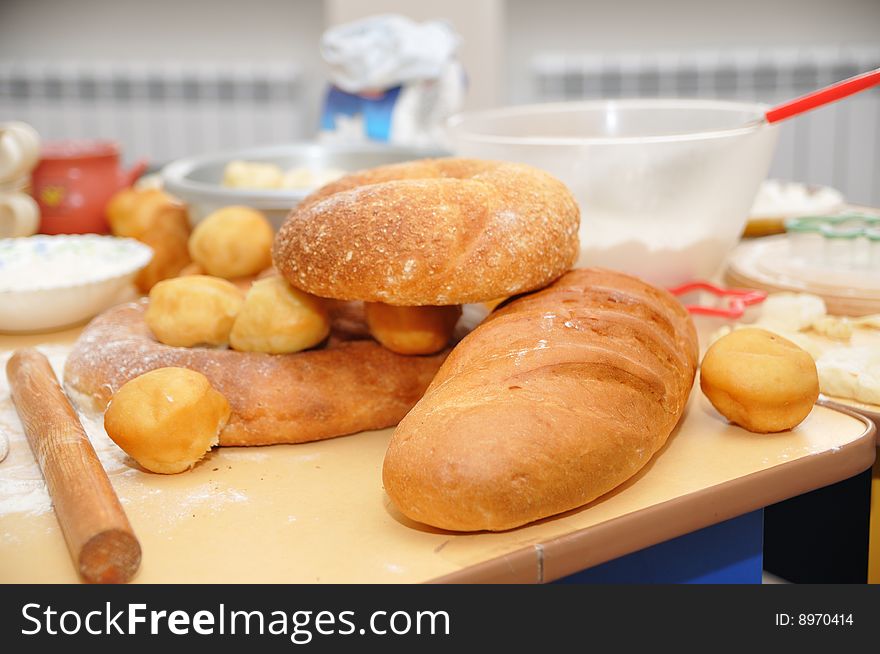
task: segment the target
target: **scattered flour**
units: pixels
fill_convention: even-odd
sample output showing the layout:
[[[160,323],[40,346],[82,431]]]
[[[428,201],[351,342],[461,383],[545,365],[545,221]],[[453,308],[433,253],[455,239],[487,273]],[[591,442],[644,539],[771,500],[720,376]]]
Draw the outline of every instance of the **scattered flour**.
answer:
[[[7,460],[0,464],[0,517],[8,513],[20,512],[38,514],[50,511],[52,504],[40,470],[32,454],[11,397],[5,373],[0,375],[0,430],[8,436],[10,450]],[[138,472],[125,464],[126,455],[109,438],[104,431],[99,416],[82,418],[82,422],[102,463],[109,474],[129,474]],[[47,346],[39,348],[48,358],[60,380],[68,348],[60,346]],[[0,370],[4,370],[11,352],[5,352],[0,355]]]
[[[13,513],[41,514],[52,510],[52,503],[42,474],[32,453],[9,393],[9,385],[5,374],[0,374],[0,431],[9,435],[9,457],[0,464],[0,517]],[[101,462],[114,485],[119,478],[147,477],[110,438],[105,431],[101,414],[80,414],[80,420]],[[192,488],[182,502],[176,494],[173,503],[168,503],[167,511],[169,519],[166,524],[173,524],[176,518],[182,518],[199,510],[204,512],[206,508],[213,512],[219,510],[228,502],[243,502],[249,498],[246,494],[234,488],[220,489],[213,483],[205,483]],[[163,501],[164,490],[145,483],[126,486],[127,494],[119,499],[124,505],[136,501]],[[46,346],[39,348],[48,358],[57,376],[61,379],[69,347]],[[243,449],[231,455],[234,460],[258,460],[268,457],[268,453]],[[11,352],[0,352],[0,369],[4,371]],[[10,536],[0,531],[0,538]]]

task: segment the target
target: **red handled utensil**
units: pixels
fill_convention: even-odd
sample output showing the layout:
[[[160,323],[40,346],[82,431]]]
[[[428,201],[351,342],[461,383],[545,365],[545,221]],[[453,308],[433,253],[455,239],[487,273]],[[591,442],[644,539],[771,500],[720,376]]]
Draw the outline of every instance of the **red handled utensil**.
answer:
[[[775,123],[836,101],[872,87],[880,83],[880,68],[854,76],[771,108],[765,114],[766,123]]]
[[[726,306],[710,306],[699,304],[685,304],[685,308],[692,314],[726,318],[734,320],[743,317],[746,307],[763,302],[767,296],[767,292],[751,289],[726,289],[704,281],[693,281],[667,290],[675,296],[680,296],[699,291],[707,292],[715,296],[726,300]]]

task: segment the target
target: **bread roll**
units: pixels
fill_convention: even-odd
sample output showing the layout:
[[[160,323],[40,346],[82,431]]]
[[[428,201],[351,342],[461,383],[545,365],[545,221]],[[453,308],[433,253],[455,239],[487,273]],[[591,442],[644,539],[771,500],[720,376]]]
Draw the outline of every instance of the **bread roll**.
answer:
[[[109,224],[114,235],[137,239],[153,249],[153,257],[148,265],[137,274],[135,284],[141,292],[146,293],[158,282],[178,275],[190,262],[188,247],[190,227],[186,208],[179,202],[159,189],[122,189],[111,198],[106,211]]]
[[[395,430],[384,461],[383,481],[391,501],[406,517],[440,528],[463,531],[508,529],[584,505],[632,477],[661,448],[682,414],[694,380],[698,351],[696,335],[688,313],[671,295],[628,275],[594,268],[570,272],[546,289],[515,300],[497,310],[453,350],[425,394]]]
[[[145,315],[146,323],[158,341],[167,345],[186,347],[201,345],[225,345],[228,341],[231,329],[244,301],[244,293],[228,280],[202,275],[192,275],[162,281],[155,285],[149,294],[150,302]]]
[[[295,286],[318,296],[347,300],[359,300],[403,306],[450,305],[480,302],[544,287],[569,269],[578,256],[579,208],[565,184],[543,171],[522,164],[452,158],[416,161],[380,167],[349,175],[316,191],[292,212],[274,240],[273,259],[278,270]]]
[[[377,303],[366,303],[365,308],[365,316],[371,335],[384,346],[398,354],[413,355],[433,354],[447,347],[452,337],[455,326],[462,313],[461,307],[457,305],[445,306],[399,307]]]
[[[271,250],[274,234],[271,224],[261,212],[242,206],[230,206],[218,210],[209,215],[195,227],[189,241],[189,252],[193,260],[199,264],[208,274],[228,279],[253,276],[272,265]]]
[[[234,160],[228,163],[224,169],[223,186],[238,188],[261,189],[276,188],[280,187],[284,174],[280,167],[272,163],[254,162]]]
[[[752,432],[769,433],[792,429],[808,416],[819,396],[819,383],[816,365],[811,355],[791,341],[764,329],[747,328],[736,330],[716,341],[706,352],[701,367],[700,380],[701,388],[714,407],[726,418]]]
[[[270,276],[254,283],[248,292],[243,306],[235,320],[230,336],[230,344],[233,349],[245,352],[262,352],[274,354],[292,353],[314,347],[326,339],[330,331],[330,320],[327,308],[322,300],[292,287],[281,276]]]
[[[105,430],[112,440],[147,470],[164,474],[175,474],[189,469],[203,457],[206,452],[219,443],[219,436],[230,416],[230,406],[224,397],[212,388],[206,377],[199,372],[177,367],[166,367],[153,370],[129,381],[116,392],[104,416]]]
[[[126,382],[151,370],[167,366],[183,367],[201,372],[228,401],[233,413],[220,435],[221,446],[249,446],[312,441],[395,425],[421,397],[448,352],[418,357],[397,355],[370,339],[360,339],[366,330],[360,306],[331,306],[332,332],[324,347],[291,354],[278,355],[209,348],[171,347],[157,342],[144,321],[146,299],[138,303],[117,305],[96,318],[85,328],[69,354],[64,368],[64,388],[82,411],[103,410],[113,394]]]
[[[202,275],[207,275],[207,271],[199,264],[195,262],[191,262],[179,271],[178,276],[185,277],[185,276]]]

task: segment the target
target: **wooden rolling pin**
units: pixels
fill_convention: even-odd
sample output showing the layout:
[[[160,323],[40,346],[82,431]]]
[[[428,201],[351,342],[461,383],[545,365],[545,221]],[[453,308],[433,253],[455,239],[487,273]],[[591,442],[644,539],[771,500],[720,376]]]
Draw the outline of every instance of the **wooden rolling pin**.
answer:
[[[61,388],[46,357],[33,348],[25,348],[15,352],[8,362],[6,369],[12,397],[32,450],[46,481],[56,514],[73,560],[82,577],[90,583],[124,583],[134,576],[141,562],[141,548],[108,478],[75,412]]]

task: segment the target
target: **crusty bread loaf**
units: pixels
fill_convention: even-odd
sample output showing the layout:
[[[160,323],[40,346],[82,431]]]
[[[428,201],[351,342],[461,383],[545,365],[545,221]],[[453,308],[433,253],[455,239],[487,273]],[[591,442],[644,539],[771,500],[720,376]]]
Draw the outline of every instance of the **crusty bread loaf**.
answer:
[[[82,333],[69,356],[64,371],[65,388],[83,409],[103,410],[115,392],[128,381],[148,371],[170,366],[187,368],[202,373],[229,402],[233,414],[220,435],[220,445],[259,445],[312,441],[396,424],[419,399],[449,350],[423,357],[397,355],[372,340],[356,340],[365,329],[361,307],[344,306],[332,309],[333,331],[324,348],[289,354],[269,354],[206,348],[171,347],[157,342],[144,321],[145,302],[114,307],[91,322]]]
[[[504,530],[581,506],[616,487],[641,469],[665,442],[683,412],[694,378],[698,354],[697,337],[687,311],[669,294],[628,275],[604,270],[573,270],[546,289],[517,299],[497,310],[453,350],[421,400],[396,428],[384,461],[383,482],[391,500],[407,518],[451,530]]]
[[[417,161],[381,167],[350,175],[319,189],[294,210],[275,238],[273,257],[277,269],[294,285],[317,296],[400,305],[447,305],[486,301],[543,287],[567,271],[577,258],[579,210],[566,186],[546,172],[521,164],[453,158]]]

